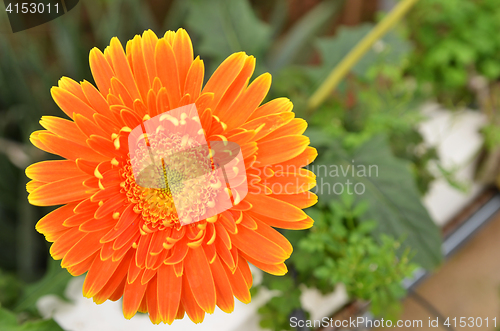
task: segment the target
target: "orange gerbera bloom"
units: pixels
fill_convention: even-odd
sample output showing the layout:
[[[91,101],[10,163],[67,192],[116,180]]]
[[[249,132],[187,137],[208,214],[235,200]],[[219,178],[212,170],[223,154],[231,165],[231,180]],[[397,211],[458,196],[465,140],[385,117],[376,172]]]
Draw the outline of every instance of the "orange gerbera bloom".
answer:
[[[255,58],[242,52],[233,54],[222,63],[202,89],[205,65],[198,57],[194,60],[191,40],[184,29],[175,32],[169,31],[160,39],[150,30],[126,43],[126,53],[116,37],[103,52],[95,48],[90,52],[90,67],[98,89],[86,81],[79,83],[65,77],[51,91],[55,102],[72,120],[46,116],[39,121],[45,130],[34,132],[29,139],[35,146],[50,153],[62,156],[64,160],[40,162],[27,167],[29,203],[40,206],[63,205],[40,220],[36,227],[52,244],[50,252],[54,260],[62,259],[61,266],[75,276],[87,273],[82,292],[97,303],[123,298],[123,314],[129,320],[137,311],[148,312],[152,323],[171,323],[187,314],[196,324],[203,320],[205,313],[212,313],[216,306],[228,313],[234,309],[234,297],[247,304],[251,300],[249,289],[253,284],[248,262],[270,274],[283,275],[287,270],[284,262],[292,252],[291,244],[273,227],[288,229],[311,228],[313,221],[301,210],[316,203],[317,197],[308,190],[315,185],[315,175],[302,168],[314,160],[317,153],[303,134],[307,125],[304,120],[294,118],[291,101],[283,97],[260,106],[270,87],[271,77],[267,72],[249,84],[255,65]],[[156,115],[195,102],[207,141],[224,140],[238,143],[241,148],[249,185],[247,196],[229,209],[215,216],[192,224],[181,226],[176,218],[171,216],[171,196],[160,189],[142,187],[136,184],[132,173],[128,145],[128,136],[132,129]]]

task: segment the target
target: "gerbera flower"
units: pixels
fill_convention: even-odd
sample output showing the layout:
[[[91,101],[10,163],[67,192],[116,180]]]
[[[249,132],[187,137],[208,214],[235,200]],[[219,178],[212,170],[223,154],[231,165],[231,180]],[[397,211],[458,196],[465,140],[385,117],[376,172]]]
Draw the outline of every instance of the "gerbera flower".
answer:
[[[39,121],[45,129],[33,133],[29,139],[35,146],[47,152],[61,156],[63,160],[40,162],[27,167],[29,203],[39,206],[63,205],[38,221],[36,228],[52,245],[49,251],[55,260],[62,259],[61,266],[76,276],[87,272],[82,293],[97,303],[123,298],[123,314],[129,320],[137,311],[148,312],[152,323],[171,323],[187,314],[194,323],[202,322],[206,313],[213,313],[215,306],[228,313],[234,309],[234,297],[245,303],[251,300],[249,289],[253,285],[249,263],[271,274],[282,275],[288,272],[284,262],[292,252],[291,244],[274,227],[286,229],[303,229],[311,227],[313,221],[301,210],[316,203],[317,197],[308,190],[315,185],[315,175],[302,168],[314,160],[317,153],[303,134],[307,125],[304,120],[294,118],[291,102],[285,98],[279,98],[260,105],[268,92],[272,78],[267,72],[248,84],[255,67],[255,58],[242,52],[231,55],[223,62],[204,86],[204,63],[199,57],[193,59],[192,42],[184,29],[169,31],[160,39],[150,30],[128,42],[125,51],[117,38],[113,38],[104,53],[95,48],[90,53],[90,66],[97,88],[87,81],[79,83],[65,77],[51,90],[54,100],[71,120],[46,116]],[[195,104],[207,141],[227,141],[237,143],[241,148],[249,187],[246,197],[224,212],[192,224],[182,226],[173,213],[171,195],[163,189],[141,187],[134,181],[128,147],[128,136],[135,127],[159,114],[191,103]]]

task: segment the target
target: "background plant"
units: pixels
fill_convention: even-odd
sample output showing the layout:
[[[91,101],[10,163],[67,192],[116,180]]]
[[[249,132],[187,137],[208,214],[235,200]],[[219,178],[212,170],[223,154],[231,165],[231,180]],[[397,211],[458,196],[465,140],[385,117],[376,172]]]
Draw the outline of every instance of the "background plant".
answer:
[[[266,274],[262,285],[278,293],[258,310],[262,317],[261,326],[273,330],[291,330],[289,318],[300,306],[300,294],[305,287],[317,289],[325,294],[332,292],[338,284],[343,284],[349,296],[371,302],[371,308],[374,314],[390,318],[396,317],[400,307],[399,302],[406,292],[401,283],[402,279],[411,275],[416,265],[410,262],[411,255],[409,249],[405,249],[399,256],[397,252],[401,250],[401,241],[385,234],[379,235],[380,243],[373,235],[373,230],[378,226],[376,221],[361,221],[360,218],[366,213],[367,203],[355,204],[353,196],[344,194],[339,201],[332,201],[328,206],[309,210],[309,215],[315,219],[315,226],[308,232],[284,232],[296,249],[288,263],[289,273],[283,277],[278,277]],[[305,316],[311,316],[308,311]]]
[[[500,28],[500,8],[496,0],[421,0],[411,12],[408,19],[412,39],[416,47],[412,60],[412,66],[408,68],[410,74],[414,76],[422,83],[428,83],[427,92],[438,97],[439,100],[449,106],[453,105],[468,104],[475,101],[469,85],[471,78],[477,75],[483,76],[490,82],[496,81],[500,76],[500,37],[497,32]]]
[[[47,265],[48,248],[33,226],[49,209],[30,206],[26,200],[24,166],[52,156],[37,153],[28,142],[29,133],[39,128],[38,121],[42,115],[61,115],[48,92],[61,76],[91,80],[87,55],[92,47],[104,48],[114,35],[125,41],[149,27],[160,35],[167,29],[187,28],[194,40],[195,52],[204,57],[209,77],[216,64],[233,52],[243,50],[257,57],[256,74],[266,71],[272,72],[274,81],[268,98],[287,96],[294,102],[297,116],[306,118],[310,124],[308,134],[321,154],[314,165],[347,164],[353,159],[364,164],[378,164],[381,174],[379,178],[349,178],[353,181],[364,181],[368,192],[362,196],[348,197],[329,194],[320,196],[320,204],[307,212],[318,221],[311,230],[285,234],[296,248],[289,263],[290,274],[279,278],[266,275],[261,286],[280,292],[260,310],[263,326],[276,329],[284,327],[291,313],[301,312],[300,298],[302,286],[317,288],[324,293],[331,292],[339,282],[344,284],[351,298],[371,301],[374,313],[382,313],[381,306],[392,306],[395,313],[398,299],[405,294],[399,282],[416,266],[410,259],[430,270],[440,263],[440,234],[420,201],[420,194],[424,193],[434,177],[428,170],[428,163],[436,160],[435,150],[424,146],[416,125],[421,120],[416,82],[405,74],[412,65],[410,55],[413,49],[401,28],[388,34],[361,59],[334,93],[314,113],[307,110],[308,98],[337,64],[374,25],[368,24],[352,28],[339,27],[332,33],[345,1],[329,0],[319,2],[294,21],[288,18],[286,1],[208,0],[169,1],[101,0],[90,3],[82,1],[71,13],[35,30],[29,30],[16,35],[0,34],[0,194],[0,284],[3,321],[15,330],[19,321],[28,330],[45,330],[46,325],[39,321],[35,303],[40,296],[50,293],[62,294],[69,277],[56,263]]]

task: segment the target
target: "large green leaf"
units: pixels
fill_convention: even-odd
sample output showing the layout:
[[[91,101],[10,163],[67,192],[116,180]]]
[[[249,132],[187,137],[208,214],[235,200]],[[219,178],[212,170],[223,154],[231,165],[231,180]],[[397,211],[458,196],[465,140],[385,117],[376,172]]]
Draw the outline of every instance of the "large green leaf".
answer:
[[[192,29],[201,39],[201,41],[196,51],[212,57],[216,63],[219,63],[225,58],[232,53],[240,51],[244,51],[248,54],[253,55],[259,58],[270,42],[270,31],[269,26],[257,18],[247,0],[190,0],[190,8],[187,22],[188,28]]]
[[[273,46],[268,58],[270,72],[275,72],[284,67],[292,63],[299,55],[303,56],[310,50],[308,47],[316,33],[335,15],[339,12],[344,2],[343,0],[331,0],[320,3],[307,13],[277,42]]]
[[[22,324],[18,324],[17,317],[14,313],[0,307],[0,330],[5,331],[64,331],[53,319],[45,320],[29,321]]]
[[[19,300],[14,310],[18,312],[26,310],[31,310],[35,309],[35,305],[39,298],[48,294],[54,294],[64,298],[64,293],[68,282],[72,277],[65,269],[60,268],[60,262],[49,259],[47,272],[43,278],[39,281],[28,285],[25,289],[23,295]]]
[[[317,82],[322,82],[331,71],[356,45],[373,28],[373,24],[365,24],[355,27],[343,27],[339,28],[337,34],[333,37],[318,38],[317,47],[320,53],[322,65],[308,68],[308,71],[312,79]],[[382,62],[396,64],[401,62],[411,49],[411,45],[408,41],[401,37],[397,31],[390,31],[368,52],[359,60],[352,70],[357,75],[363,75],[373,64]]]
[[[313,170],[317,175],[318,185],[315,189],[321,203],[326,203],[333,199],[339,199],[342,191],[353,194],[357,201],[365,201],[370,205],[361,220],[376,220],[379,224],[376,231],[392,235],[397,238],[404,238],[404,246],[408,246],[416,253],[414,261],[427,269],[431,269],[437,266],[442,259],[441,250],[441,238],[439,230],[422,204],[415,184],[407,163],[394,157],[385,138],[376,136],[350,153],[345,151],[339,146],[333,146],[330,142],[329,147],[315,164]],[[325,145],[325,140],[317,142],[316,146]]]

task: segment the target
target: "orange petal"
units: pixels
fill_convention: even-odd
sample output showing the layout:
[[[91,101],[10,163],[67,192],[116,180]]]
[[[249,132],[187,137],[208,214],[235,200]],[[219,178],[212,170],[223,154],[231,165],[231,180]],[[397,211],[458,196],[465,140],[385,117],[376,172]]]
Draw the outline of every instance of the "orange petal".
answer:
[[[199,96],[201,91],[202,86],[204,77],[204,65],[203,61],[198,56],[191,64],[186,77],[184,85],[184,93],[191,95],[192,100],[196,100]]]
[[[251,296],[249,291],[249,287],[244,278],[239,268],[236,268],[234,274],[229,270],[225,264],[222,264],[225,270],[227,276],[230,282],[233,293],[236,298],[246,304],[251,302]]]
[[[158,289],[157,287],[159,311],[162,321],[170,325],[174,320],[178,310],[181,297],[182,277],[176,277],[172,266],[162,265],[158,270]]]
[[[217,252],[214,244],[210,245],[203,244],[202,246],[205,252],[206,257],[207,255],[207,259],[209,262],[211,265],[217,256]],[[215,279],[214,280],[215,282]]]
[[[268,225],[262,222],[257,219],[255,219],[258,226],[256,232],[274,243],[284,250],[289,257],[292,254],[293,248],[288,239],[279,232],[272,228]]]
[[[98,253],[94,253],[81,262],[72,266],[67,268],[67,271],[73,276],[79,276],[83,274],[88,271],[92,264],[95,259],[99,259],[99,255]]]
[[[193,61],[193,49],[190,37],[184,29],[179,28],[176,33],[173,42],[173,49],[178,69],[179,82],[184,86],[188,72]]]
[[[142,47],[142,39],[140,36],[136,35],[132,41],[131,46],[131,50],[132,64],[134,76],[143,101],[147,100],[147,94],[151,86],[150,83],[153,81],[148,77],[148,72],[144,58]]]
[[[157,270],[151,269],[144,269],[144,272],[142,276],[141,281],[142,284],[146,284],[150,282],[157,273]],[[156,293],[156,290],[155,291]]]
[[[239,232],[235,235],[230,235],[233,245],[243,252],[257,260],[267,264],[275,264],[280,263],[287,259],[290,255],[285,250],[270,239],[258,233],[243,226],[239,226]]]
[[[238,223],[250,230],[256,230],[257,228],[257,224],[253,218],[246,212],[241,212],[241,221],[242,222]]]
[[[122,284],[126,281],[126,275],[130,261],[133,255],[132,250],[125,255],[112,275],[102,288],[98,293],[94,295],[94,301],[97,303],[102,303],[111,297],[117,290],[121,288]],[[84,282],[83,295],[86,297],[91,297],[92,292],[87,292],[85,285],[92,286],[90,285],[95,284],[94,286],[100,287],[99,281],[93,282]],[[109,260],[105,262],[110,262]]]
[[[270,140],[285,136],[292,135],[302,135],[305,131],[308,125],[306,121],[304,119],[296,118],[295,118],[285,125],[277,129],[271,133],[266,137],[266,140]],[[281,113],[284,114],[288,114],[286,113]]]
[[[39,149],[50,153],[54,153],[53,151],[40,140],[40,135],[46,133],[48,133],[48,131],[44,130],[39,130],[31,133],[29,139],[32,144]]]
[[[227,248],[227,249],[231,249],[232,248],[231,243],[231,241],[227,231],[226,230],[222,224],[217,223],[215,224],[216,234],[216,239],[219,238]]]
[[[175,319],[180,320],[178,319],[183,319],[185,315],[185,310],[183,306],[182,301],[181,301],[179,305],[179,306]]]
[[[87,232],[94,232],[104,230],[106,229],[108,231],[116,224],[116,220],[111,217],[107,217],[109,218],[101,219],[97,219],[93,218],[83,223],[79,226],[80,231]]]
[[[256,154],[258,150],[258,146],[256,142],[249,142],[251,143],[247,143],[241,146],[242,156],[243,154],[244,159],[247,159],[252,157]]]
[[[148,312],[147,299],[147,293],[145,293],[142,300],[140,305],[138,309],[138,312],[142,313],[146,313]]]
[[[123,314],[126,319],[131,319],[137,312],[143,299],[147,286],[147,284],[141,284],[141,278],[143,271],[141,271],[139,275],[133,283],[126,282],[123,294]]]
[[[152,30],[148,30],[143,33],[142,38],[142,48],[144,55],[144,60],[147,68],[148,74],[149,79],[151,84],[153,83],[155,76],[157,78],[155,61],[154,57],[156,45],[158,38]]]
[[[73,209],[74,209],[77,203],[70,203],[59,208],[53,211],[46,215],[41,219],[40,219],[36,225],[36,230],[40,233],[44,234],[66,230],[70,229],[64,226],[63,225],[64,221],[68,218],[74,215]]]
[[[234,299],[233,294],[229,280],[224,268],[221,263],[220,259],[216,256],[212,264],[210,265],[216,289],[216,293],[217,305],[221,310],[227,313],[231,313],[234,309]]]
[[[61,137],[79,144],[81,145],[85,145],[85,141],[87,138],[74,122],[64,119],[58,117],[48,116],[42,116],[40,123],[44,128],[53,133]]]
[[[271,169],[278,171],[279,171],[289,166],[293,166],[295,169],[298,168],[305,166],[313,162],[316,158],[318,154],[316,149],[312,147],[308,146],[304,151],[297,156],[291,159],[277,164],[272,167]]]
[[[293,205],[301,209],[304,209],[310,207],[318,202],[318,196],[311,192],[304,192],[302,193],[290,195],[270,195],[270,197],[278,199]]]
[[[223,263],[231,270],[235,270],[236,266],[236,261],[234,261],[233,257],[229,248],[227,248],[220,238],[217,237],[214,244],[217,251],[218,255]]]
[[[148,250],[153,236],[153,233],[145,233],[147,234],[142,234],[138,243],[136,251],[136,257],[135,261],[136,265],[140,268],[143,268],[145,265],[146,255],[150,253],[149,252]]]
[[[257,162],[258,166],[271,165],[289,160],[297,156],[304,151],[310,142],[309,138],[301,135],[293,135],[291,136],[286,136],[271,140],[261,141],[258,144],[258,149]],[[283,146],[287,146],[287,148],[282,148]]]
[[[46,184],[45,182],[38,181],[34,180],[30,180],[26,185],[26,189],[29,194],[38,188]]]
[[[134,259],[133,258],[130,262],[129,269],[127,275],[127,282],[129,283],[133,283],[141,274],[141,279],[143,274],[142,272],[145,270],[143,269],[138,266],[137,265]]]
[[[163,249],[163,243],[164,243],[171,232],[171,229],[167,228],[167,229],[161,231],[157,231],[153,233],[153,235],[150,246],[148,249],[148,255],[156,255],[160,253]]]
[[[273,114],[266,116],[257,118],[246,122],[240,127],[249,130],[255,130],[259,129],[256,135],[254,140],[258,140],[268,135],[277,129],[284,125],[288,123],[294,118],[295,114],[292,112],[285,112],[283,113]]]
[[[189,286],[196,301],[199,307],[209,314],[213,313],[216,305],[216,300],[215,287],[209,264],[204,251],[202,247],[195,248],[191,248],[186,256],[184,265],[185,269],[185,276],[188,280]]]
[[[126,279],[123,279],[116,289],[111,295],[109,298],[109,300],[114,301],[116,301],[120,299],[123,295],[125,287],[126,281]],[[94,299],[95,301],[95,298]]]
[[[98,113],[107,117],[111,119],[113,118],[112,112],[110,111],[109,106],[106,100],[98,90],[89,82],[84,80],[81,85],[83,92],[89,101],[92,108]],[[104,94],[107,95],[108,93]]]
[[[131,108],[133,107],[133,103],[135,99],[132,96],[125,85],[116,77],[111,78],[111,92],[115,97],[119,99],[119,103],[117,104],[110,102],[113,98],[109,99],[109,94],[108,97],[108,103],[113,111],[113,106],[125,106]],[[119,111],[122,107],[117,107]]]
[[[182,295],[181,299],[182,305],[186,311],[190,320],[197,324],[203,322],[205,315],[205,310],[201,309],[196,300],[194,296],[189,283],[188,282],[187,277],[182,277]]]
[[[67,252],[82,238],[86,235],[86,233],[79,231],[78,228],[73,228],[68,230],[68,231],[58,238],[50,248],[50,253],[52,257],[56,260],[62,259]]]
[[[120,233],[114,241],[113,249],[117,250],[125,246],[126,247],[130,244],[131,246],[132,242],[130,240],[139,236],[140,235],[139,231],[138,226],[137,224],[130,224],[124,231]]]
[[[44,161],[33,164],[29,166],[26,170],[26,174],[28,178],[40,181],[47,183],[57,181],[66,178],[76,177],[83,176],[85,173],[80,170],[73,161],[61,160],[55,161]]]
[[[188,246],[187,245],[187,239],[181,239],[180,241],[176,243],[172,249],[172,254],[163,262],[167,265],[174,265],[182,261],[186,256],[189,250]]]
[[[268,216],[280,220],[290,221],[291,220],[304,220],[307,216],[302,210],[290,204],[274,198],[267,196],[259,194],[248,194],[245,198],[248,202],[252,204],[252,211],[258,214]]]
[[[156,46],[155,55],[155,59],[157,74],[166,90],[168,96],[170,107],[171,109],[176,108],[181,97],[179,75],[175,56],[171,46],[164,39],[160,39]]]
[[[132,248],[133,244],[137,242],[139,239],[140,234],[138,230],[136,233],[132,233],[128,238],[128,242],[127,240],[120,248],[116,249],[112,256],[112,260],[117,260],[121,259],[121,258],[130,251],[136,252]],[[113,249],[115,249],[114,242],[113,244]]]
[[[106,200],[103,204],[98,207],[94,215],[95,218],[98,219],[102,218],[111,214],[115,212],[121,212],[125,207],[126,195],[122,193],[118,195],[117,195],[110,199]]]
[[[218,222],[223,225],[228,232],[234,234],[238,232],[237,227],[234,219],[233,218],[232,214],[228,212],[223,212],[223,213],[219,215]]]
[[[47,132],[38,134],[38,138],[44,145],[48,147],[51,153],[59,155],[67,159],[74,160],[81,158],[89,161],[98,162],[102,162],[110,159],[97,153],[90,148],[89,147],[80,145],[72,141],[59,137]]]
[[[238,127],[247,121],[251,115],[264,99],[268,92],[271,85],[271,75],[268,73],[264,73],[255,79],[250,85],[238,98],[225,115],[221,114],[220,117],[222,121],[226,123],[230,127]]]
[[[99,127],[93,120],[93,118],[89,119],[79,114],[75,114],[74,119],[75,123],[79,129],[85,136],[85,140],[89,137],[93,135],[98,135],[102,137],[104,137],[108,136],[106,132]]]
[[[103,245],[99,242],[101,237],[109,230],[100,230],[102,231],[92,232],[88,233],[66,253],[61,263],[61,268],[66,268],[72,266],[81,262],[99,250]]]
[[[115,252],[113,248],[113,243],[111,242],[108,242],[104,243],[100,251],[100,259],[104,261],[108,260],[112,257],[114,252]],[[113,261],[112,258],[111,261]]]
[[[63,77],[58,81],[58,86],[66,90],[76,96],[85,103],[90,105],[89,101],[86,97],[82,90],[82,89],[81,85],[72,79],[67,77]]]
[[[227,90],[225,91],[224,95],[216,106],[214,113],[215,115],[220,117],[224,121],[229,114],[229,110],[231,106],[242,92],[247,88],[249,81],[254,72],[256,60],[254,56],[248,56],[246,59],[242,69],[241,70],[238,75]]]
[[[209,108],[215,108],[226,91],[241,71],[246,60],[247,56],[244,52],[239,52],[231,55],[226,59],[222,63],[216,70],[208,81],[203,90],[203,93],[208,92],[214,92],[214,98]]]
[[[123,261],[121,260],[114,261],[110,260],[103,261],[101,258],[97,257],[93,262],[86,276],[83,286],[83,292],[85,297],[91,297],[95,295],[103,289],[115,272],[121,263]]]
[[[113,186],[109,187],[106,187],[104,190],[102,189],[96,193],[91,197],[91,201],[95,202],[104,201],[116,196],[116,195],[120,194],[121,187],[119,186]]]
[[[93,118],[96,124],[110,136],[114,133],[118,133],[120,130],[119,126],[123,125],[121,124],[123,123],[117,124],[122,119],[112,113],[112,119],[98,113],[94,114]],[[111,96],[111,94],[108,95]]]
[[[294,170],[298,173],[282,172],[276,172],[274,176],[263,181],[262,184],[267,186],[272,190],[274,194],[279,195],[287,195],[300,193],[305,192],[316,186],[316,176],[311,173],[299,168]]]
[[[241,272],[245,280],[245,281],[249,288],[251,287],[253,283],[253,279],[251,271],[248,263],[244,258],[240,256],[238,260],[238,268]]]
[[[89,189],[83,185],[83,181],[90,177],[88,177],[87,175],[83,176],[68,178],[53,182],[47,184],[38,188],[29,194],[28,199],[31,204],[38,206],[45,206],[58,205],[85,199],[91,195],[88,191]]]
[[[278,98],[270,101],[256,109],[254,113],[250,116],[249,121],[257,118],[274,114],[285,112],[290,112],[294,106],[288,98]]]
[[[113,68],[112,70],[110,63],[106,59],[103,53],[97,48],[93,48],[90,52],[89,60],[90,64],[91,71],[95,81],[102,95],[106,97],[110,91],[111,85],[110,83],[111,79],[114,75]]]
[[[71,216],[64,221],[63,225],[67,227],[78,227],[85,222],[91,219],[93,219],[93,214],[95,213],[91,210],[80,213],[76,213]]]
[[[280,276],[285,275],[288,271],[286,266],[285,263],[282,263],[274,265],[269,264],[265,264],[250,257],[243,253],[242,254],[242,255],[247,261],[251,263],[256,267],[268,273],[273,275]]]
[[[170,45],[172,45],[175,37],[175,32],[170,30],[169,30],[165,32],[164,37],[163,37],[166,42]]]
[[[91,119],[95,112],[89,105],[84,102],[79,98],[70,92],[59,87],[52,87],[51,94],[54,100],[59,107],[71,118],[73,118],[73,114],[77,113]]]
[[[154,277],[148,284],[147,291],[146,289],[147,305],[150,319],[153,324],[159,324],[161,321],[161,317],[159,313],[158,300],[157,288],[158,286],[157,281],[157,277]]]
[[[115,37],[111,39],[110,46],[108,47],[109,53],[116,78],[121,81],[126,88],[133,100],[142,98],[141,97],[134,78],[128,61],[124,51],[123,47],[118,38]]]
[[[255,215],[255,219],[257,219],[265,223],[270,226],[283,229],[289,229],[298,230],[307,229],[311,228],[314,222],[309,216],[306,219],[298,221],[286,221],[278,220],[260,215]]]

